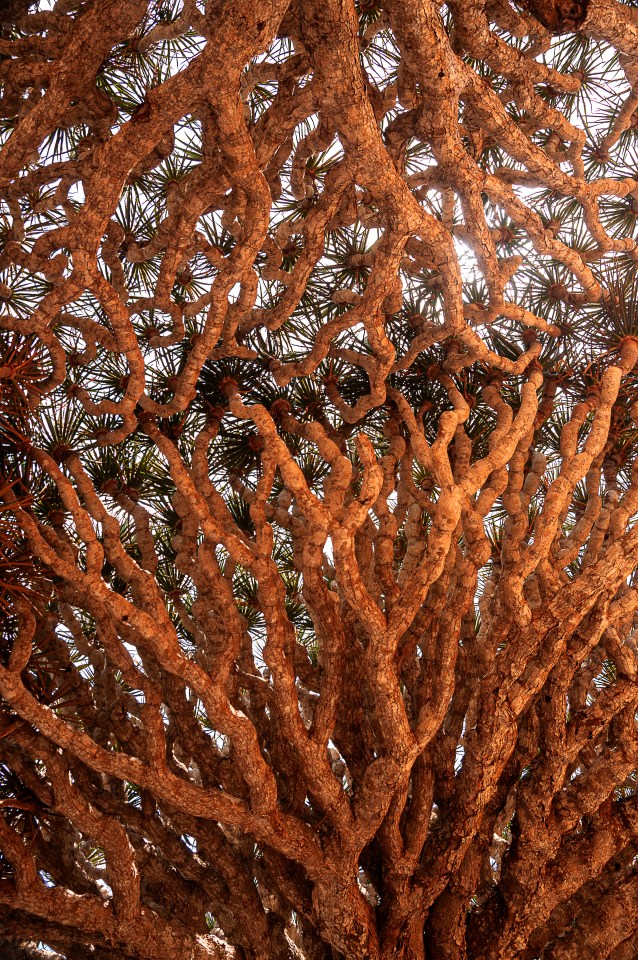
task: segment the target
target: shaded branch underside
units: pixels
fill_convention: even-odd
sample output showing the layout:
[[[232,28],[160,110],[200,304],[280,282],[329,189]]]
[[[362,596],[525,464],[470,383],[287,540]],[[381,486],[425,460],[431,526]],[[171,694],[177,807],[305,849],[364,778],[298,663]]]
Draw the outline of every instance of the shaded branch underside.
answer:
[[[638,431],[636,280],[638,25],[633,8],[613,0],[568,3],[399,0],[177,2],[58,0],[51,10],[9,3],[0,16],[0,331],[1,572],[0,701],[0,952],[14,960],[80,960],[409,958],[413,960],[631,960],[636,954],[637,589]]]

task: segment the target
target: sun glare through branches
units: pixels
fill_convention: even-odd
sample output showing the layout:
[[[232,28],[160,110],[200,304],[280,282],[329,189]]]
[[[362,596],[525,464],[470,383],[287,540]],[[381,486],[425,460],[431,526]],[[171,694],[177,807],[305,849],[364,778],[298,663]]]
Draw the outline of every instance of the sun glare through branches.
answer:
[[[3,0],[0,12],[0,958],[17,960],[633,960],[638,954],[638,728],[638,464],[638,8],[617,0],[249,0]]]

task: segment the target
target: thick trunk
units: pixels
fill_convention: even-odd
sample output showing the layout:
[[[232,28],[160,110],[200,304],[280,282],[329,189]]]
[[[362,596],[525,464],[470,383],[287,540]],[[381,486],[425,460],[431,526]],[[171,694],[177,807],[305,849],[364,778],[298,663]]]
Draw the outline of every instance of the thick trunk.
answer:
[[[430,960],[425,950],[424,933],[424,923],[422,915],[409,920],[397,931],[391,935],[387,935],[381,944],[379,960]]]

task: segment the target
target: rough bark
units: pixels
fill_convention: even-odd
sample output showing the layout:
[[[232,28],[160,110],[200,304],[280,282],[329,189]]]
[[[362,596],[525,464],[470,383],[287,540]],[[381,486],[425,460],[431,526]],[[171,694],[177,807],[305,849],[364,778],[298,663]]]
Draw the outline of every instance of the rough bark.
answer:
[[[0,952],[10,960],[545,960],[630,960],[636,949],[638,444],[637,176],[638,24],[633,8],[613,0],[567,3],[404,0],[268,0],[166,3],[58,0],[51,11],[12,1],[0,13],[0,471],[0,614]]]

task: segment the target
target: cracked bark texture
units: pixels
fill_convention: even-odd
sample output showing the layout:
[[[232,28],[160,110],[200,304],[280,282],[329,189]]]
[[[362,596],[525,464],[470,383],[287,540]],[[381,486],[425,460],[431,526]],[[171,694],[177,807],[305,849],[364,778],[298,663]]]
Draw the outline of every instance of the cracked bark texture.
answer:
[[[566,960],[633,960],[638,949],[637,806],[638,295],[638,20],[634,7],[614,0],[451,0],[444,6],[428,0],[59,0],[48,5],[11,0],[0,9],[0,495],[0,954],[12,960]]]

